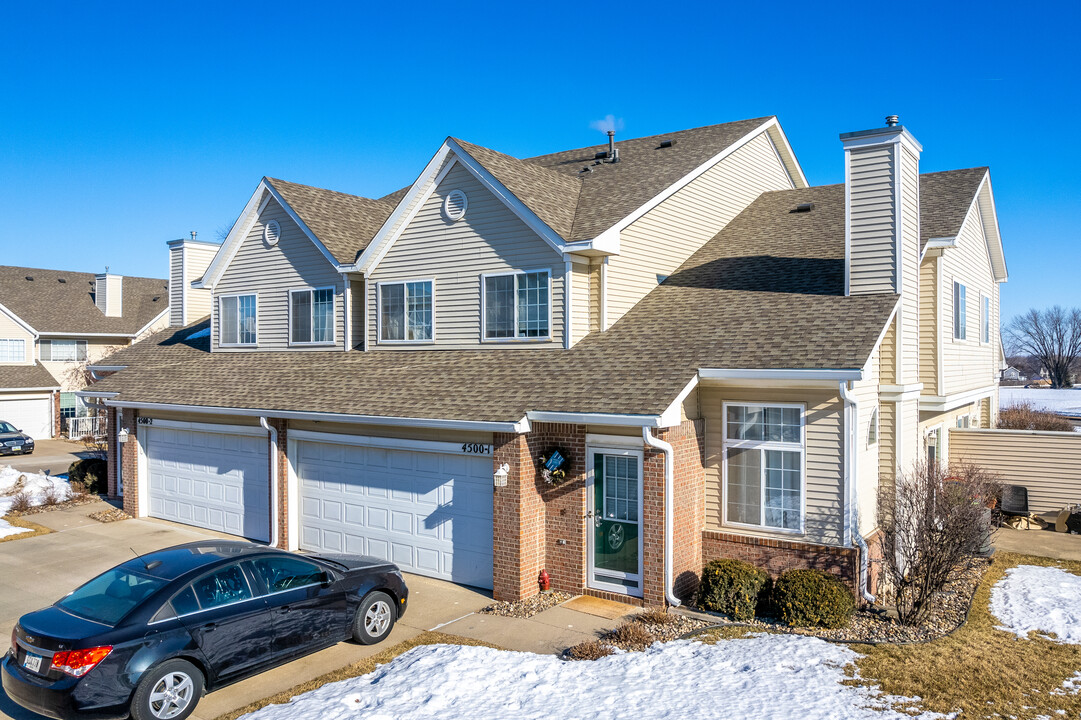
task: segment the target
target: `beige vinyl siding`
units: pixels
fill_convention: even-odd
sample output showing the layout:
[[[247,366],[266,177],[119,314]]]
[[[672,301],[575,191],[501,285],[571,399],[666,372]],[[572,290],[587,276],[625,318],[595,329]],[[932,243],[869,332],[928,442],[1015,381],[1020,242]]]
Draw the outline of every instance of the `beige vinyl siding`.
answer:
[[[201,423],[215,425],[233,425],[255,427],[260,427],[259,418],[254,416],[224,415],[182,411],[174,411],[155,410],[151,411],[140,411],[140,416],[169,421]]]
[[[289,430],[300,430],[358,436],[381,437],[443,442],[493,444],[493,436],[492,432],[458,430],[437,428],[413,428],[351,423],[339,423],[319,421],[289,420]]]
[[[923,460],[918,429],[920,420],[919,403],[918,399],[913,399],[897,403],[895,411],[897,415],[899,432],[896,455],[899,468],[903,472],[911,469],[917,461]]]
[[[763,132],[668,198],[622,231],[620,237],[620,254],[611,257],[607,274],[607,324],[611,326],[657,284],[657,275],[669,276],[692,254],[719,232],[763,192],[793,188],[793,184],[767,133]]]
[[[943,251],[940,297],[943,304],[942,322],[943,394],[947,395],[997,384],[998,379],[999,305],[998,285],[994,280],[988,256],[986,240],[978,207],[974,204],[967,215],[957,239],[957,247]],[[953,333],[954,319],[953,281],[958,281],[966,286],[966,340],[956,340]],[[989,343],[981,343],[981,294],[991,297],[991,335]]]
[[[875,412],[879,407],[879,351],[875,350],[864,369],[864,379],[855,383],[852,393],[858,404],[858,424],[856,436],[856,469],[858,502],[857,509],[860,533],[865,536],[875,528],[875,498],[878,491],[882,421],[880,416],[877,424],[879,437],[873,444],[869,442]]]
[[[843,406],[836,392],[827,391],[729,388],[699,386],[699,404],[706,423],[706,527],[741,534],[796,539],[800,541],[833,545],[841,545],[843,538]],[[805,403],[806,423],[805,476],[805,533],[801,535],[724,526],[722,501],[723,447],[723,404],[727,402],[777,403]]]
[[[879,460],[879,482],[892,483],[899,468],[896,461],[896,404],[889,402],[881,402],[879,415],[880,432],[878,456]]]
[[[1067,505],[1077,503],[1081,496],[1081,475],[1076,471],[1081,465],[1081,433],[998,430],[954,430],[949,430],[951,462],[965,461],[978,465],[1002,478],[1004,482],[1024,486],[1027,490],[1030,511],[1040,513],[1057,512]]]
[[[889,326],[880,344],[879,353],[879,376],[881,384],[897,384],[896,363],[897,354],[896,349],[897,338],[896,331],[898,320],[895,316]]]
[[[169,288],[170,326],[179,327],[185,324],[183,318],[184,290],[183,269],[184,251],[182,247],[170,248],[169,257]]]
[[[522,347],[562,347],[564,331],[564,285],[565,263],[559,254],[478,181],[463,165],[459,164],[451,169],[368,278],[367,299],[369,311],[369,347],[373,350],[420,350],[433,348]],[[481,342],[481,274],[546,270],[550,273],[551,341]],[[420,344],[385,344],[378,341],[377,283],[434,279],[434,306],[435,342]],[[443,216],[442,205],[447,194],[457,188],[467,195],[468,205],[465,217],[453,223]]]
[[[601,266],[604,261],[600,258],[594,258],[590,265],[589,324],[589,331],[594,332],[600,330],[601,288]]]
[[[924,386],[923,395],[939,396],[938,379],[939,328],[939,282],[938,277],[939,261],[938,257],[927,256],[920,266],[920,294],[919,317],[920,330],[919,341],[919,380]]]
[[[87,385],[83,371],[84,363],[80,362],[52,361],[42,361],[42,365],[51,373],[61,387],[62,392],[70,392],[83,389]],[[99,337],[83,338],[72,336],[68,338],[50,337],[44,339],[53,340],[62,340],[73,339],[86,341],[87,363],[93,364],[116,351],[131,344],[130,339],[123,337],[103,338]]]
[[[591,330],[593,323],[591,315],[593,309],[591,301],[592,293],[591,283],[593,278],[588,262],[572,262],[571,293],[572,298],[571,305],[571,341],[572,345],[586,336]]]
[[[365,288],[365,283],[362,277],[356,277],[350,280],[350,293],[352,306],[350,310],[351,338],[353,348],[363,348],[365,341],[364,335],[365,319],[365,305],[366,301]]]
[[[901,273],[902,297],[899,311],[903,319],[902,348],[902,371],[901,384],[919,383],[920,343],[920,271],[919,158],[904,145],[898,147],[900,158],[902,253],[902,266]]]
[[[35,357],[35,345],[33,335],[22,326],[4,312],[0,312],[0,339],[23,340],[24,350],[24,359],[19,364],[33,364]]]
[[[850,290],[852,294],[894,292],[896,288],[896,266],[895,167],[895,145],[883,145],[862,149],[853,149],[848,151],[851,218],[850,223]]]
[[[212,332],[212,347],[215,352],[297,351],[342,350],[344,345],[344,284],[341,276],[330,262],[277,202],[272,198],[252,227],[214,289]],[[289,346],[289,291],[293,289],[316,288],[333,287],[335,292],[335,344],[326,346],[318,345]],[[220,326],[219,307],[220,295],[257,294],[257,347],[223,347],[219,345]],[[272,219],[279,223],[281,234],[277,244],[269,247],[263,240],[264,226]]]
[[[187,308],[187,322],[191,323],[198,319],[210,315],[213,296],[211,290],[191,288],[191,283],[202,278],[206,270],[214,258],[220,246],[200,243],[188,245],[184,277]]]

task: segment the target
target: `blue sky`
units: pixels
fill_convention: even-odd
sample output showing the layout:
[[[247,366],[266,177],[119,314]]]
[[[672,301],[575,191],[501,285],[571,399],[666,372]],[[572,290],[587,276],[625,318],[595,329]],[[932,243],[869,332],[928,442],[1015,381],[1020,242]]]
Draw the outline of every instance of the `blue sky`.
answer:
[[[841,182],[844,174],[838,133],[878,126],[894,112],[924,145],[922,171],[990,165],[1010,273],[1002,294],[1004,319],[1035,305],[1081,305],[1076,258],[1081,240],[1081,154],[1072,129],[1081,117],[1081,75],[1075,33],[1081,14],[1077,3],[1028,6],[1000,3],[712,4],[650,3],[341,3],[114,3],[9,3],[0,30],[0,263],[135,275],[165,276],[166,241],[198,230],[200,239],[213,239],[233,222],[263,174],[373,197],[409,184],[448,134],[524,157],[603,141],[589,123],[610,113],[623,120],[625,138],[776,113],[812,184]]]

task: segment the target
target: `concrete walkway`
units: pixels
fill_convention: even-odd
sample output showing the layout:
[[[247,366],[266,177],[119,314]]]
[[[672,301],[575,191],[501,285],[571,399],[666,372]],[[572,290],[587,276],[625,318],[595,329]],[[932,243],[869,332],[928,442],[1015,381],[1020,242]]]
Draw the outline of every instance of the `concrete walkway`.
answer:
[[[81,442],[74,442],[64,439],[47,439],[36,441],[34,453],[27,455],[17,455],[0,457],[0,466],[9,465],[15,469],[24,472],[35,472],[46,471],[53,476],[66,473],[71,463],[79,459],[90,456]]]
[[[1081,561],[1081,536],[1056,532],[1052,529],[1034,530],[1018,530],[1007,527],[998,528],[994,541],[994,546],[998,551],[1018,553],[1058,559]]]
[[[567,647],[596,637],[619,624],[622,619],[603,617],[557,606],[526,620],[477,613],[491,602],[491,593],[425,577],[406,575],[410,591],[409,609],[387,640],[376,646],[361,646],[347,641],[205,696],[191,719],[209,720],[361,660],[428,630],[477,639],[511,650],[539,653],[560,653]],[[155,519],[139,519],[103,524],[89,518],[88,514],[111,507],[100,501],[91,504],[32,515],[31,520],[55,532],[0,544],[0,637],[5,637],[21,615],[51,604],[84,581],[132,557],[134,551],[139,554],[194,540],[231,536]],[[37,720],[37,716],[15,705],[0,690],[0,720]]]

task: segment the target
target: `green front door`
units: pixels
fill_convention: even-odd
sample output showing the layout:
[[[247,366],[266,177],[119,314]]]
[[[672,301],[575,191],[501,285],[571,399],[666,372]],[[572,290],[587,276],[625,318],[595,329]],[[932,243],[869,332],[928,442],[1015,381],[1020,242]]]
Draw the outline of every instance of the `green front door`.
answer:
[[[593,451],[592,520],[590,587],[641,596],[641,550],[640,535],[641,499],[641,456],[638,452]]]

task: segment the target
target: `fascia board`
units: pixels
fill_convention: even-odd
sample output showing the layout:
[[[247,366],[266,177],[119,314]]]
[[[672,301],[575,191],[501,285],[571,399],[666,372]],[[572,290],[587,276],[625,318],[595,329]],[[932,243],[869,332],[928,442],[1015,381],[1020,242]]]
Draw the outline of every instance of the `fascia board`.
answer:
[[[193,281],[192,287],[199,289],[212,289],[233,259],[243,240],[248,234],[258,214],[265,206],[264,196],[268,188],[265,176],[260,182],[238,218],[233,224],[232,228],[199,281]]]

